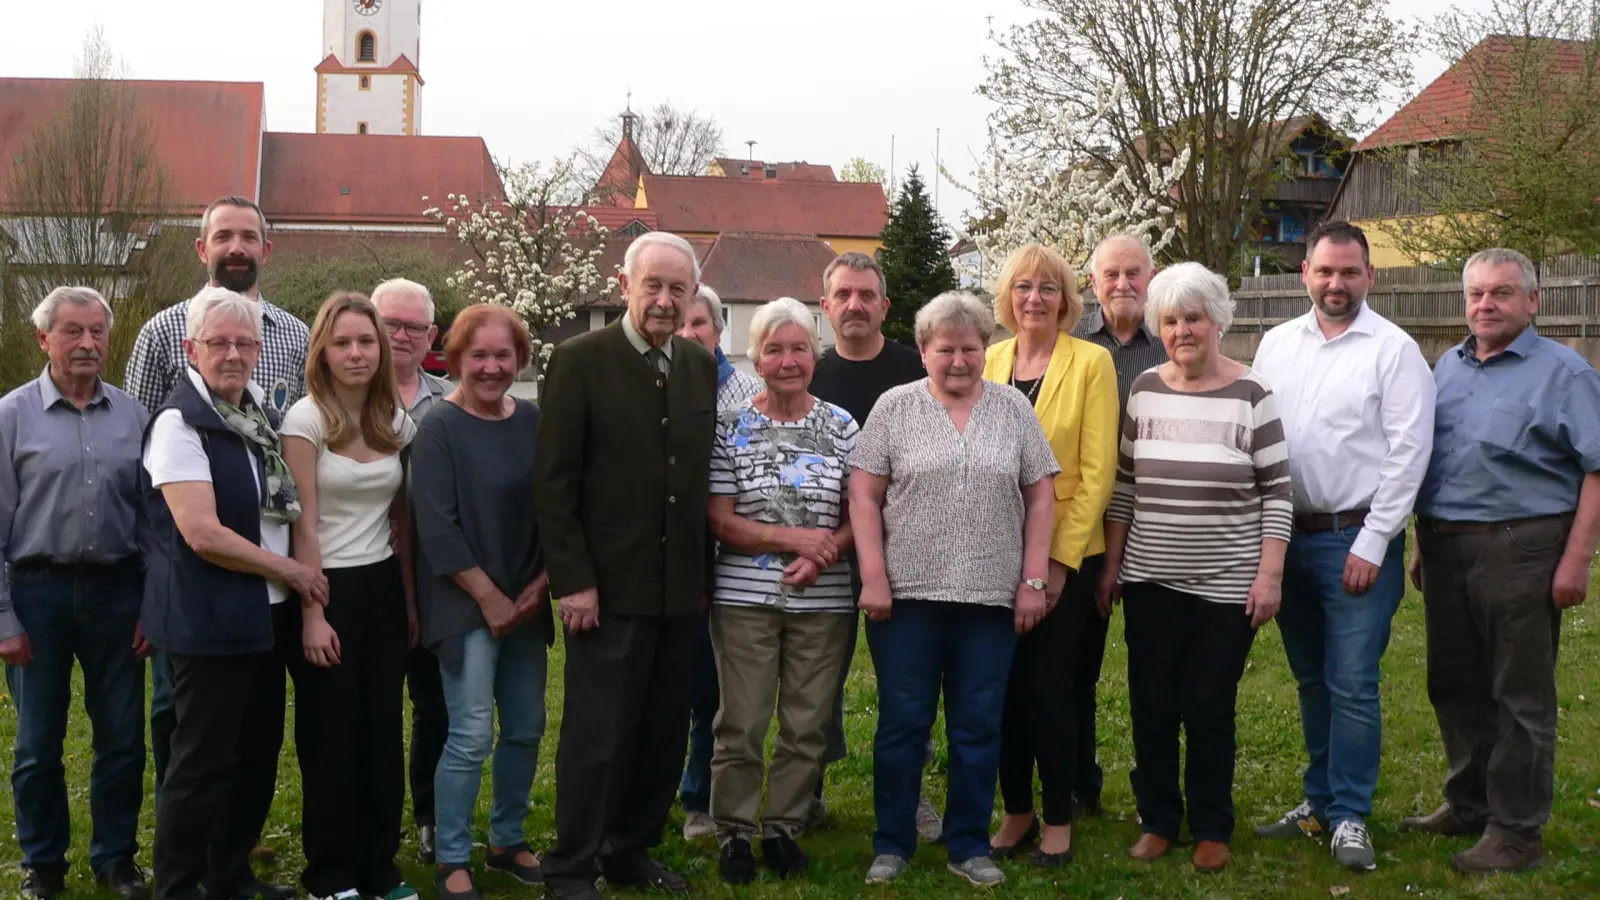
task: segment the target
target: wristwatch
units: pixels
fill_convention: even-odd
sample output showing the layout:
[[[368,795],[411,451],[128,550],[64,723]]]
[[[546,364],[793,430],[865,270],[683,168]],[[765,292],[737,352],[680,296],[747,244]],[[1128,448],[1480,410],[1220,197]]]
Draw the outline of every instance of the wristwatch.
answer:
[[[1043,592],[1046,588],[1047,584],[1045,580],[1037,578],[1025,579],[1023,584],[1035,590]]]

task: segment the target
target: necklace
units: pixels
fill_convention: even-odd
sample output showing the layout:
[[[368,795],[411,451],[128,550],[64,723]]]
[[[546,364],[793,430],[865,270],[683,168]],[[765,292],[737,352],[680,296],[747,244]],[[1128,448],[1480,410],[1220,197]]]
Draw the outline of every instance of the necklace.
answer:
[[[1031,405],[1036,403],[1037,398],[1043,379],[1043,372],[1038,378],[1034,379],[1026,390],[1022,389],[1016,376],[1014,367],[1011,377],[1011,386],[1023,392],[1029,401]]]

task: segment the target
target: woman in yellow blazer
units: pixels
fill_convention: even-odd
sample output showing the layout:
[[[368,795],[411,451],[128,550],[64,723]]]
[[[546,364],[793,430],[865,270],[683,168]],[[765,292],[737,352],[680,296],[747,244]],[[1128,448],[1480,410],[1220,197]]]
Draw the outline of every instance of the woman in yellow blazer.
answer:
[[[1082,635],[1094,608],[1094,586],[1078,576],[1085,558],[1104,553],[1103,516],[1111,496],[1116,470],[1119,410],[1117,382],[1111,356],[1105,348],[1070,335],[1083,311],[1076,272],[1053,249],[1031,244],[1013,253],[1002,269],[995,290],[996,317],[1015,337],[989,347],[984,375],[987,380],[1013,386],[1031,400],[1062,472],[1055,479],[1055,520],[1046,593],[1047,615],[1016,647],[1003,718],[1000,782],[1007,817],[990,843],[995,856],[1010,857],[1037,839],[1036,864],[1051,868],[1072,860],[1073,783],[1077,765],[1078,730],[1074,678]],[[1033,808],[1033,773],[1036,761],[1043,794],[1042,828]]]

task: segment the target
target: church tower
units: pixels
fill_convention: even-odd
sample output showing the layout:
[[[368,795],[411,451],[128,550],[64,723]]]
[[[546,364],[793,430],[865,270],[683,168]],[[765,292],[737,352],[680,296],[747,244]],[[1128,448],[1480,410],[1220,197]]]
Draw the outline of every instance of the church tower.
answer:
[[[323,60],[316,68],[318,79],[317,133],[413,135],[420,133],[420,93],[423,82],[419,72],[420,0],[324,0]]]

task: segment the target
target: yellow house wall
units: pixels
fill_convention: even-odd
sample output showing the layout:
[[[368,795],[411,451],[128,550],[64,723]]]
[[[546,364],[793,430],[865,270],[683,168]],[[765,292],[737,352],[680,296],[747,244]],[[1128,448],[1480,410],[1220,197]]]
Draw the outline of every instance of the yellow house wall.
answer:
[[[872,257],[883,246],[880,240],[873,238],[832,237],[822,235],[822,240],[826,243],[838,254],[854,251],[863,253]]]
[[[1413,216],[1358,220],[1352,223],[1362,228],[1368,240],[1372,265],[1377,268],[1425,265],[1433,261],[1429,258],[1416,258],[1399,249],[1391,232],[1402,225],[1427,227],[1429,223],[1442,220],[1443,216]]]

